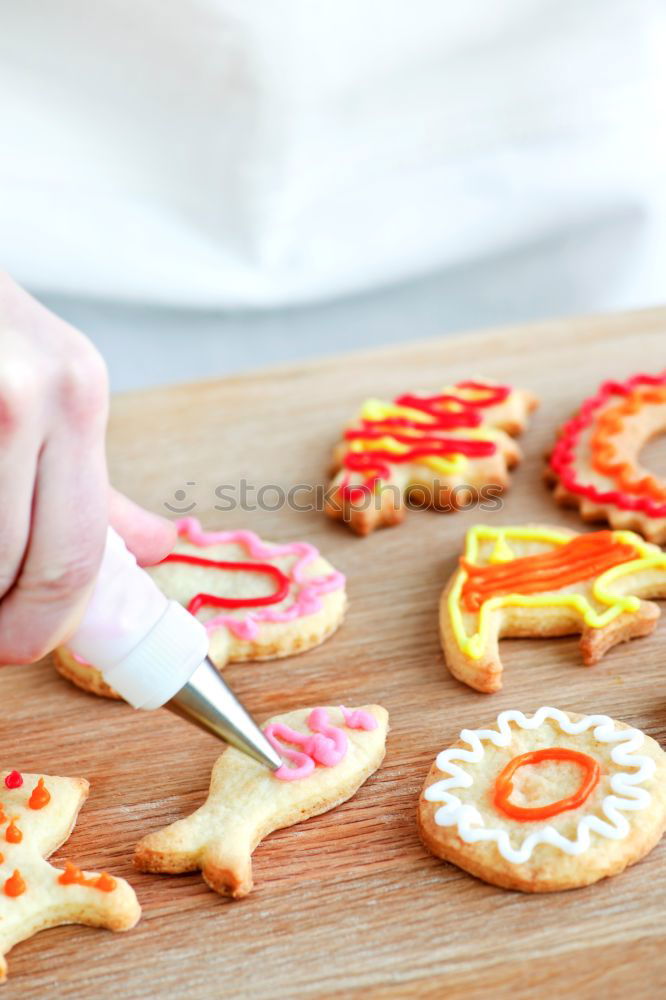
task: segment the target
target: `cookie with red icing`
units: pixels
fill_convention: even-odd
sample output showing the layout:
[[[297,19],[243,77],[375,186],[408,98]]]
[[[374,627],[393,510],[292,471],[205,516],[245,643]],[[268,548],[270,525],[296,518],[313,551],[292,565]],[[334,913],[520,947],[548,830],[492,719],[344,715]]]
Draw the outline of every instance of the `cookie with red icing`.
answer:
[[[450,511],[468,507],[478,496],[497,496],[509,483],[508,470],[519,462],[521,454],[512,436],[524,431],[529,413],[538,404],[532,393],[482,380],[460,382],[433,395],[406,393],[389,402],[371,398],[364,403],[356,420],[345,430],[343,441],[335,448],[333,461],[334,475],[327,494],[325,511],[331,518],[343,520],[355,532],[364,536],[379,527],[397,524],[404,519],[406,501],[418,506]]]
[[[666,371],[656,375],[638,374],[622,382],[610,380],[603,383],[597,393],[585,401],[576,415],[564,425],[548,461],[547,478],[554,488],[555,499],[563,505],[577,507],[585,521],[607,520],[613,528],[636,530],[650,541],[660,544],[666,543],[666,481],[641,463],[640,452],[649,440],[666,432]]]
[[[45,928],[74,923],[122,931],[130,929],[139,919],[141,910],[134,892],[126,881],[105,873],[83,872],[69,861],[63,869],[52,866],[46,859],[69,838],[89,789],[87,780],[3,771],[0,775],[0,982],[4,981],[7,971],[5,955],[13,946]]]
[[[253,889],[251,855],[261,840],[274,830],[287,827],[331,809],[349,799],[380,765],[384,757],[389,715],[380,705],[369,705],[361,708],[329,707],[303,708],[269,720],[264,729],[265,735],[287,762],[274,774],[234,748],[227,748],[214,765],[207,801],[191,815],[145,837],[136,847],[135,863],[141,871],[176,873],[200,869],[205,881],[215,891],[239,899]]]
[[[327,639],[341,624],[346,608],[345,578],[308,542],[268,543],[251,531],[205,531],[195,518],[189,517],[176,521],[179,537],[174,552],[158,565],[148,570],[167,596],[180,602],[205,625],[210,638],[209,656],[220,670],[226,663],[281,658],[310,649]],[[95,668],[79,660],[64,647],[56,651],[55,662],[60,673],[87,691],[107,697],[117,697]]]

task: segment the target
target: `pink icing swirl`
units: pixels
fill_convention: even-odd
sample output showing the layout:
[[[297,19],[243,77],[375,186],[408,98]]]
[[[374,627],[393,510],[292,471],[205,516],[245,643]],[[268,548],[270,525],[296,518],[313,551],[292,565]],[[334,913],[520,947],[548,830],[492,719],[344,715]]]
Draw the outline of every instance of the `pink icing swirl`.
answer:
[[[351,710],[341,705],[339,707],[343,715],[347,727],[351,729],[358,729],[367,731],[371,731],[377,728],[378,723],[374,716],[363,709]]]
[[[346,734],[338,727],[329,722],[327,710],[321,706],[312,710],[306,721],[312,735],[303,734],[280,722],[270,723],[264,728],[264,734],[277,752],[292,762],[295,766],[284,765],[274,772],[274,778],[290,781],[308,777],[314,771],[316,764],[327,767],[332,767],[340,763],[347,753],[348,741]],[[369,713],[362,709],[350,710],[340,706],[346,725],[353,729],[374,730],[377,726],[377,720]],[[288,743],[302,749],[296,750],[283,744]]]
[[[319,557],[319,551],[309,543],[299,542],[280,544],[266,544],[254,532],[246,530],[206,532],[195,517],[185,517],[175,522],[180,537],[196,545],[204,547],[221,544],[241,544],[250,557],[259,560],[270,560],[280,556],[295,556],[296,560],[290,569],[283,571],[292,583],[292,603],[280,610],[268,607],[253,610],[240,619],[224,612],[205,621],[205,628],[210,632],[221,627],[226,627],[240,639],[251,641],[257,637],[261,622],[286,623],[299,617],[316,613],[322,609],[321,599],[324,594],[343,588],[346,579],[342,573],[335,571],[325,576],[307,577],[305,572],[308,565]]]

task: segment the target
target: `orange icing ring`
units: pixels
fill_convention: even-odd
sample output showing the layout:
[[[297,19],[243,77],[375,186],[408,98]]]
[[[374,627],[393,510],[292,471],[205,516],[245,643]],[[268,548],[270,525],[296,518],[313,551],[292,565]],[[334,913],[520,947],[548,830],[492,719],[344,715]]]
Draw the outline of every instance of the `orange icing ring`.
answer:
[[[608,409],[598,417],[595,430],[590,440],[590,451],[594,470],[610,478],[625,492],[637,496],[642,496],[661,503],[666,502],[666,486],[652,475],[641,476],[633,463],[620,458],[614,438],[624,430],[627,417],[634,416],[647,404],[666,404],[666,388],[662,387],[637,388],[615,406]]]
[[[529,752],[514,757],[499,774],[494,784],[493,803],[496,808],[511,818],[522,821],[542,820],[579,807],[584,803],[600,780],[600,768],[598,762],[587,754],[566,748],[553,747]],[[509,802],[513,789],[512,777],[519,768],[526,765],[536,764],[546,760],[568,761],[580,765],[584,771],[584,778],[576,791],[571,795],[544,806],[536,807],[521,807]]]
[[[461,597],[464,608],[472,613],[478,611],[483,603],[493,597],[512,593],[529,594],[558,590],[576,582],[598,576],[614,566],[635,558],[637,554],[632,546],[615,540],[613,531],[605,530],[575,537],[553,550],[500,563],[478,566],[461,557],[460,563],[468,575],[462,587]]]

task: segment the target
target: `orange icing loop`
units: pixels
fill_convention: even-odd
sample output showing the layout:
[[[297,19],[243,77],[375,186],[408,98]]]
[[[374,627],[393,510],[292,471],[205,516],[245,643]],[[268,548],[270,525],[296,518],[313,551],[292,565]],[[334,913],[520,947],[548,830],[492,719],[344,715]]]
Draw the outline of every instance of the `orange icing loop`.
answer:
[[[528,752],[515,757],[509,762],[497,777],[494,787],[493,802],[496,808],[511,818],[522,821],[542,820],[579,807],[584,803],[600,780],[600,768],[598,762],[587,754],[566,748],[554,747]],[[546,760],[566,761],[580,765],[584,771],[584,777],[576,792],[569,796],[544,806],[536,807],[522,807],[512,804],[509,800],[513,789],[512,776],[521,766],[537,764]]]
[[[23,838],[23,835],[20,829],[16,826],[15,821],[18,817],[13,817],[5,832],[5,838],[7,842],[17,844],[21,842]]]
[[[619,458],[617,446],[613,439],[625,429],[625,418],[637,414],[645,405],[666,403],[666,387],[636,389],[621,402],[600,414],[597,420],[595,430],[590,440],[590,447],[593,468],[598,472],[609,477],[624,491],[633,495],[647,497],[657,502],[666,502],[666,487],[656,477],[649,475],[641,476],[633,463]]]
[[[509,594],[531,594],[557,590],[585,579],[595,578],[614,566],[637,557],[637,552],[631,545],[613,540],[613,532],[605,530],[575,537],[553,550],[500,563],[478,566],[462,557],[460,561],[467,574],[461,592],[462,603],[466,610],[472,612],[478,611],[483,603],[493,597]]]
[[[75,884],[93,888],[106,892],[113,891],[116,887],[116,881],[111,876],[104,872],[95,877],[87,878],[79,868],[70,862],[66,862],[66,867],[61,873],[58,878],[58,882],[63,885],[70,885]]]
[[[37,784],[31,794],[28,804],[31,809],[36,810],[42,809],[44,807],[50,802],[51,796],[44,784],[44,778],[40,777]]]
[[[15,870],[11,876],[4,882],[4,891],[5,895],[15,898],[25,893],[27,886],[19,871]]]

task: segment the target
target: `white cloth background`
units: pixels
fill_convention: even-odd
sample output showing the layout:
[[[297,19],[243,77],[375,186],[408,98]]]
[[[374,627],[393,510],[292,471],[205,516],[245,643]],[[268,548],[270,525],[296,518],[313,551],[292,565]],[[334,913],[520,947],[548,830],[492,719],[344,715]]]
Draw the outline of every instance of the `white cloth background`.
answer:
[[[0,256],[5,267],[33,289],[78,296],[205,307],[269,306],[316,300],[499,254],[615,214],[637,213],[648,222],[622,277],[624,300],[658,297],[666,260],[659,187],[664,179],[664,6],[657,0],[347,0],[0,0]]]

